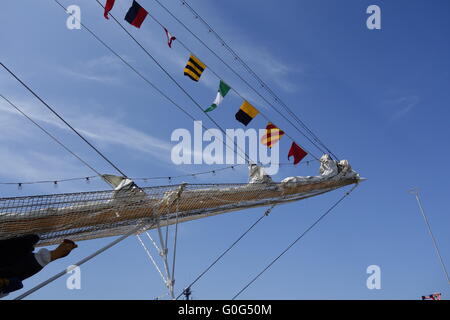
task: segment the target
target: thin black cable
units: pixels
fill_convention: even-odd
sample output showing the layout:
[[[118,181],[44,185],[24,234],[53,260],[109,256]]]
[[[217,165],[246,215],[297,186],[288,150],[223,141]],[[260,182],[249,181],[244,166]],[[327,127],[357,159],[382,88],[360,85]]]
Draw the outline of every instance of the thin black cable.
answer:
[[[26,185],[39,184],[43,184],[54,183],[52,184],[64,182],[79,181],[83,180],[88,181],[92,179],[99,177],[97,176],[85,176],[87,177],[71,178],[64,179],[44,180],[35,181],[21,182],[0,182],[0,185]]]
[[[101,176],[101,174],[84,160],[79,156],[67,147],[60,141],[35,121],[29,116],[21,110],[18,106],[13,103],[8,99],[1,94],[0,95],[1,99],[2,98],[15,109],[21,114],[25,117],[41,130],[52,139],[67,151],[81,162],[87,167],[94,172],[99,176]],[[28,184],[26,183],[14,183],[18,185],[24,184]],[[74,180],[72,179],[65,179],[65,181]],[[0,183],[3,184],[14,184],[12,183]],[[44,181],[40,182],[35,182],[38,183],[44,183]],[[50,182],[54,183],[56,181],[54,180]],[[62,181],[64,180],[59,180]]]
[[[204,111],[202,107],[187,91],[158,61],[146,48],[125,28],[110,12],[109,15],[127,34],[146,54],[166,75],[195,105],[201,112],[207,116],[209,120],[215,124],[226,136],[228,136],[226,132],[209,114]],[[234,140],[233,142],[235,147],[241,151],[245,156],[244,160],[249,162],[253,162],[245,151],[240,148]],[[104,9],[104,5],[98,0],[95,1]]]
[[[233,68],[225,61],[200,38],[193,32],[179,19],[166,7],[159,1],[155,0],[160,6],[180,24],[193,36],[206,48],[218,59],[226,66],[242,81],[254,92],[274,110],[290,124],[304,137],[314,146],[322,153],[327,153],[315,143],[303,132],[288,118],[283,114],[269,101],[261,94],[246,80]],[[187,50],[193,52],[186,47],[177,37],[177,41]],[[243,100],[247,100],[233,88],[232,88]],[[261,112],[260,112],[264,117],[267,121],[271,121]],[[315,159],[319,159],[315,155],[309,152]],[[219,78],[220,78],[214,71],[210,68],[211,71]],[[160,24],[152,15],[152,18],[156,21],[162,26],[161,22]],[[290,137],[292,141],[295,139]]]
[[[88,27],[83,23],[79,19],[78,21],[81,26],[99,42],[120,60],[143,80],[162,96],[172,104],[180,111],[190,118],[191,120],[196,121],[195,117],[194,117],[182,107],[172,99],[160,89],[129,63],[111,47],[107,44]],[[68,14],[67,9],[57,0],[52,0],[56,3]],[[202,124],[202,128],[206,130],[209,128]],[[231,148],[228,144],[224,144],[229,148]],[[224,143],[220,138],[219,140]],[[241,157],[246,158],[241,155]]]
[[[428,218],[422,205],[422,203],[419,196],[419,192],[416,190],[414,190],[410,192],[415,195],[419,208],[424,220],[431,238],[442,268],[443,270],[448,284],[450,284],[450,280],[448,272],[445,264],[443,259],[436,239],[432,231]]]
[[[275,206],[276,205],[272,205],[269,209],[267,209],[263,215],[258,219],[231,245],[217,258],[202,272],[197,277],[194,281],[193,281],[177,296],[176,300],[177,300],[182,296],[186,289],[189,289],[207,273],[216,263],[220,260],[243,238],[265,217],[269,215],[272,210]]]
[[[191,119],[195,121],[196,119],[190,114],[186,111],[178,104],[168,96],[149,80],[141,73],[129,63],[120,55],[93,32],[92,30],[80,21],[79,22],[82,27],[87,31],[98,41],[112,53],[128,67],[155,90],[176,107]],[[53,0],[67,13],[68,13],[66,8],[57,0]]]
[[[211,52],[237,76],[250,88],[264,100],[268,104],[283,117],[298,131],[315,146],[322,152],[327,153],[322,150],[310,140],[308,136],[306,135],[300,130],[287,118],[281,113],[267,100],[238,73],[230,66],[219,56],[211,49],[199,38],[193,33],[175,16],[165,7],[161,4],[160,4],[171,16],[181,24],[195,37]],[[176,38],[177,42],[187,51],[195,55],[194,51],[189,48],[182,42],[180,38]],[[164,25],[154,16],[150,13],[147,14],[161,27],[166,29]],[[220,80],[224,80],[215,70],[208,66],[209,70]],[[237,94],[242,100],[247,100],[242,94],[238,92],[235,88],[231,87],[231,90]],[[260,113],[266,121],[273,123],[275,126],[275,123],[268,118],[260,109],[259,111]],[[314,159],[318,160],[318,157],[309,151],[305,149]],[[286,133],[284,134],[294,142],[295,142],[293,138]]]
[[[274,259],[257,275],[245,286],[231,299],[234,300],[252,284],[265,272],[277,261],[290,249],[300,240],[311,230],[322,220],[340,203],[348,196],[349,196],[354,189],[359,185],[357,183],[351,190],[346,192],[342,197],[321,216],[307,229],[293,242],[280,254]]]
[[[287,110],[292,116],[294,116],[305,129],[310,132],[311,135],[316,138],[321,145],[326,148],[326,147],[314,133],[304,124],[274,92],[245,62],[222,38],[194,9],[184,0],[180,0],[182,4],[186,6],[194,15],[196,19],[199,19],[202,23],[206,25],[210,33],[213,33],[222,45],[233,55],[236,60],[240,61],[246,70],[255,77],[258,82],[260,82],[261,86],[267,90],[272,96],[274,100],[280,102]]]
[[[310,133],[314,140],[318,143],[333,156],[337,159],[338,158],[320,139],[296,114],[292,112],[292,111],[275,93],[244,61],[222,38],[185,0],[180,0],[180,2],[190,10],[194,14],[195,18],[201,21],[207,27],[209,32],[214,34],[219,41],[233,56],[235,60],[239,61],[250,74],[260,83],[261,87],[265,88],[275,101],[279,102],[282,107],[308,132]],[[162,4],[158,0],[154,0],[157,1],[162,7]],[[197,39],[199,37],[195,36]]]
[[[8,68],[0,61],[0,65],[9,73],[23,86],[43,104],[56,116],[67,126],[85,142],[106,161],[117,171],[124,177],[128,177],[120,169],[101,152],[93,145],[82,135],[73,127],[61,116],[47,103],[37,94],[26,84],[13,72]]]
[[[189,177],[195,177],[201,175],[211,174],[215,174],[219,172],[231,169],[235,169],[236,167],[246,165],[244,164],[236,164],[234,165],[220,168],[212,170],[192,173],[172,176],[166,176],[144,177],[131,177],[128,178],[134,181],[147,180],[170,180]],[[0,182],[0,185],[27,185],[36,184],[55,183],[74,181],[82,181],[80,180],[90,181],[92,179],[99,177],[98,175],[96,176],[90,176],[78,177],[62,179],[51,179],[34,181],[22,182]],[[287,166],[296,166],[292,163],[272,163],[272,165]],[[307,165],[317,160],[310,160],[300,163],[300,165]],[[0,93],[0,97],[5,98],[1,95]]]

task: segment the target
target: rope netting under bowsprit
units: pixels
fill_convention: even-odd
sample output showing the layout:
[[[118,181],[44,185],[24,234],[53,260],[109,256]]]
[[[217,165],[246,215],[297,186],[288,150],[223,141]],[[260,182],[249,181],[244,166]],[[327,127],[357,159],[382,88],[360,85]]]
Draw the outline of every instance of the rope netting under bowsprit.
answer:
[[[84,240],[125,234],[137,225],[148,221],[148,228],[154,227],[154,222],[159,221],[161,225],[174,224],[177,216],[179,223],[221,213],[298,200],[317,195],[357,182],[356,178],[332,180],[310,183],[301,183],[292,185],[278,184],[186,184],[114,191],[106,191],[9,198],[0,199],[0,240],[32,233],[37,234],[41,237],[40,245],[49,245],[57,243],[63,239]]]

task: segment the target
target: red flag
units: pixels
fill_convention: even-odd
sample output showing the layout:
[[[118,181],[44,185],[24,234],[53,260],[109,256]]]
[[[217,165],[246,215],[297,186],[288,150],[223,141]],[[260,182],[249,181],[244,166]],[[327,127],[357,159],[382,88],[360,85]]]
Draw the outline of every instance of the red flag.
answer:
[[[288,155],[288,160],[290,160],[290,157],[294,156],[294,165],[298,164],[308,153],[305,151],[299,146],[294,142],[293,142]]]
[[[109,13],[112,9],[114,5],[115,1],[116,0],[107,0],[104,8],[104,17],[107,19],[109,19],[108,15]]]
[[[147,16],[148,12],[134,0],[133,1],[133,2],[125,17],[125,20],[137,28],[140,28],[143,22]]]
[[[167,41],[169,48],[172,48],[172,42],[177,39],[176,38],[176,37],[171,35],[169,31],[165,28],[164,27],[165,34],[166,32],[167,40]]]

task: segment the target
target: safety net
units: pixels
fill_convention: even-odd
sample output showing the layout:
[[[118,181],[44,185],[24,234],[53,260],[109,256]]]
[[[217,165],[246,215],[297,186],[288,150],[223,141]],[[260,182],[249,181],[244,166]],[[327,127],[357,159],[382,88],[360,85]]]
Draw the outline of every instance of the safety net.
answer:
[[[111,191],[88,192],[7,198],[0,198],[0,240],[28,234],[38,234],[41,239],[39,246],[43,246],[55,244],[66,238],[77,241],[125,234],[141,224],[141,232],[151,228],[198,219],[222,213],[295,201],[322,194],[359,181],[359,177],[348,165],[337,167],[333,175],[322,171],[319,177],[296,177],[288,178],[279,183],[275,183],[270,180],[257,180],[244,184],[185,184],[140,188],[132,182]]]

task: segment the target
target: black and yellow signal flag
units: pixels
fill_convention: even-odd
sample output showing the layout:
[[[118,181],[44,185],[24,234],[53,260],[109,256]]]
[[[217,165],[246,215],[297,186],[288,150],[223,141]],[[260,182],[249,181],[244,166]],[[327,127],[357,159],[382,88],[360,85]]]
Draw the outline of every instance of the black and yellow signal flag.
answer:
[[[237,120],[247,126],[259,113],[260,112],[247,101],[244,101],[239,110],[236,114],[235,116],[236,120]]]
[[[203,72],[206,68],[206,65],[199,60],[198,58],[193,55],[191,55],[189,60],[184,70],[184,75],[187,76],[193,80],[197,82],[198,82]]]
[[[266,128],[266,133],[261,139],[261,143],[269,148],[270,148],[278,142],[285,133],[285,132],[281,130],[273,124],[269,122]]]

